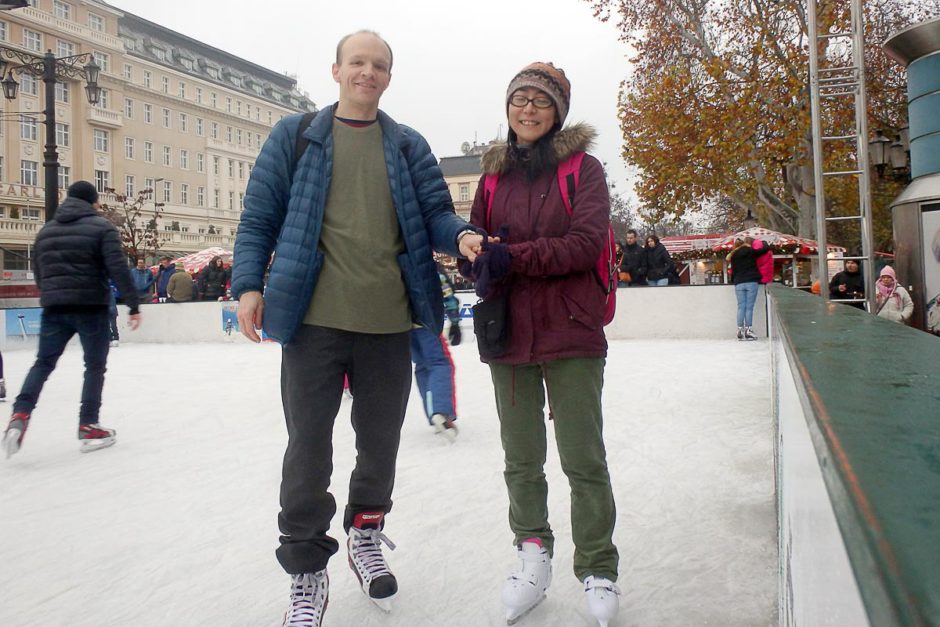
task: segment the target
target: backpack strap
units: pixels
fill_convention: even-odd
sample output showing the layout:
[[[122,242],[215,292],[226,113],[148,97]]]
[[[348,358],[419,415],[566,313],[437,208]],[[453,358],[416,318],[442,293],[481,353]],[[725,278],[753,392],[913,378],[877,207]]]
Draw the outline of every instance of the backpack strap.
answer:
[[[304,113],[300,121],[295,139],[295,147],[293,159],[290,171],[290,179],[292,179],[298,163],[309,145],[310,140],[304,137],[304,132],[310,125],[317,112],[311,112],[309,111]]]
[[[585,151],[578,151],[559,164],[557,170],[557,174],[559,187],[566,210],[570,216],[573,209],[574,196],[579,182],[581,165],[585,155]]]

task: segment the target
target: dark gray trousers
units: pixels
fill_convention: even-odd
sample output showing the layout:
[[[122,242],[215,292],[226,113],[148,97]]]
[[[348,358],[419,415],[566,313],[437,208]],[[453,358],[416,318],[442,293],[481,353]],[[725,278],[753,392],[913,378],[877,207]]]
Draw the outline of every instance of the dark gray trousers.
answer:
[[[302,324],[291,342],[282,349],[281,392],[289,439],[283,462],[279,515],[280,543],[275,555],[289,574],[310,573],[324,569],[329,559],[338,549],[338,542],[327,534],[336,509],[336,501],[328,490],[331,478],[333,425],[342,400],[344,373],[348,375],[353,396],[351,421],[356,434],[357,460],[350,479],[348,502],[343,519],[347,532],[356,513],[367,511],[388,512],[393,504],[391,498],[401,431],[411,386],[411,367],[409,333],[365,334]]]

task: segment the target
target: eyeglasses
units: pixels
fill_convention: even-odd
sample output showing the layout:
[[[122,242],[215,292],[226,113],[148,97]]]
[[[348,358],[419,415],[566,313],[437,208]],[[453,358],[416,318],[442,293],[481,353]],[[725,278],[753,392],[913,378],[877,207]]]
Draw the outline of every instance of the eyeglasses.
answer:
[[[534,98],[529,98],[521,94],[513,94],[510,99],[510,104],[518,108],[523,108],[531,102],[537,109],[548,109],[554,105],[553,101],[548,96],[537,96]]]

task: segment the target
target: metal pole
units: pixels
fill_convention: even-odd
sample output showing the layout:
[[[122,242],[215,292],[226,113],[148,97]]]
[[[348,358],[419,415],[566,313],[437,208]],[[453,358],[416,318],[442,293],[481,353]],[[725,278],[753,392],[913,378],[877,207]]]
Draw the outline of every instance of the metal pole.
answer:
[[[58,204],[58,170],[59,166],[56,139],[55,98],[56,72],[56,59],[51,51],[47,51],[42,60],[45,103],[44,111],[46,140],[44,155],[44,163],[45,219],[47,223],[53,220]]]
[[[826,212],[824,182],[822,165],[824,157],[821,135],[821,109],[819,99],[819,70],[817,27],[817,0],[809,0],[807,10],[808,37],[809,41],[811,110],[812,128],[812,146],[814,158],[814,186],[816,218],[816,235],[819,273],[820,277],[820,296],[825,300],[829,299],[828,289],[822,289],[824,283],[828,285],[828,270],[826,236]],[[795,288],[795,256],[793,261],[794,269],[793,275]]]
[[[872,217],[872,206],[870,186],[870,169],[867,146],[868,131],[867,122],[867,98],[864,53],[864,13],[862,0],[853,0],[851,7],[851,13],[854,29],[857,35],[853,43],[853,53],[854,63],[859,72],[859,86],[856,95],[856,125],[858,137],[858,168],[861,172],[859,179],[860,228],[862,251],[867,267],[862,269],[865,289],[865,295],[869,312],[875,313],[875,277],[873,232],[871,223]]]

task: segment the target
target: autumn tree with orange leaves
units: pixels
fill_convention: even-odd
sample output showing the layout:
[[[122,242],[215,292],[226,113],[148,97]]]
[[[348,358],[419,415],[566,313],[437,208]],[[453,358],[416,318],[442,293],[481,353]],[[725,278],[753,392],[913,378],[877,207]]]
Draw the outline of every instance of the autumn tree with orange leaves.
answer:
[[[805,2],[789,0],[588,0],[599,20],[616,20],[622,39],[633,47],[632,72],[622,83],[619,111],[624,138],[623,158],[640,170],[637,191],[647,222],[681,218],[706,206],[725,203],[741,212],[752,209],[764,226],[809,237],[815,232],[815,195],[813,176],[809,89],[808,30]],[[881,43],[896,30],[940,12],[938,0],[866,0],[866,46],[865,50],[870,129],[897,129],[906,125],[906,74],[883,54]],[[887,205],[904,186],[903,181],[878,181],[873,186],[876,247],[890,245],[891,227]],[[827,183],[826,193],[831,215],[846,215],[857,208],[857,182]],[[826,103],[824,123],[831,129],[854,133],[854,109],[850,99]],[[820,33],[846,31],[849,3],[820,1]],[[821,57],[830,65],[844,63],[847,49],[835,40],[819,44]],[[826,169],[854,159],[854,145],[827,146]],[[853,235],[844,229],[830,232],[830,241]]]

